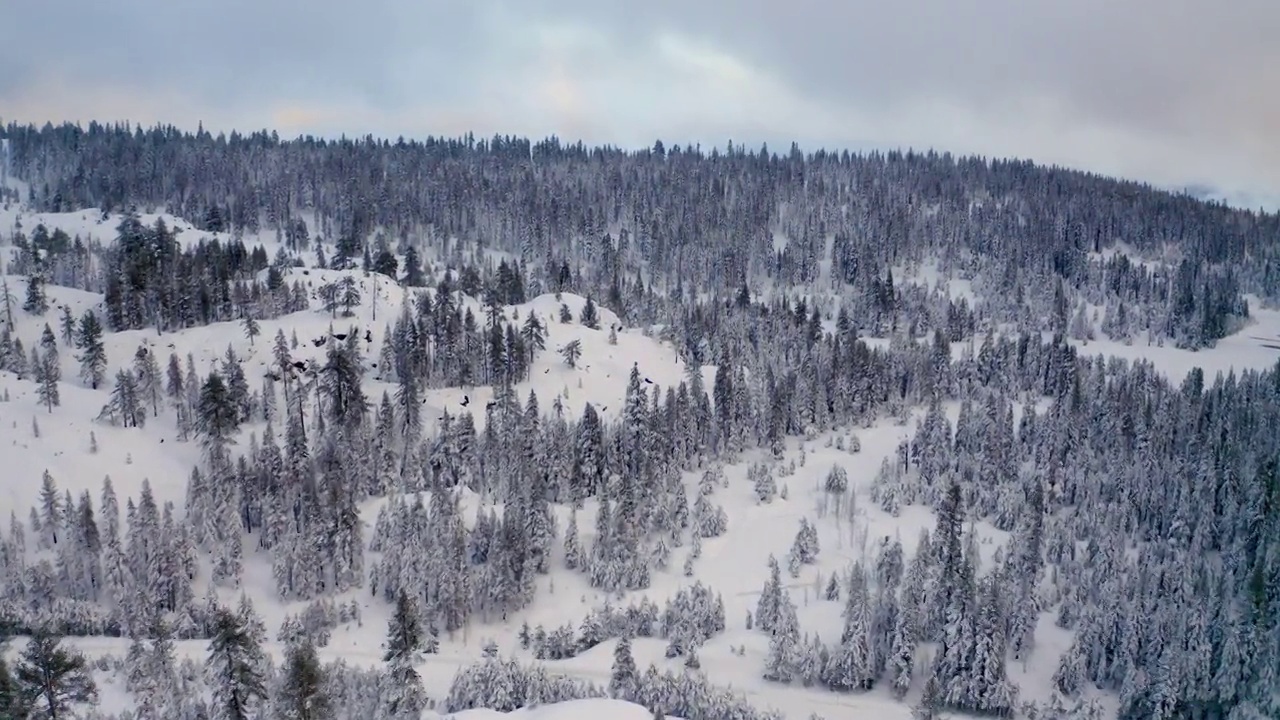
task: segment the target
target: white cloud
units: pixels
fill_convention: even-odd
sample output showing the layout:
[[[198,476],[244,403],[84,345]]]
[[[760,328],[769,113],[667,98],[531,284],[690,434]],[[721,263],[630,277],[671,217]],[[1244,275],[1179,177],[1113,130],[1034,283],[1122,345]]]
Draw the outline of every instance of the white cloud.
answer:
[[[303,12],[285,0],[120,0],[107,11],[84,0],[15,5],[0,32],[0,112],[21,121],[124,120],[245,129],[271,126],[283,133],[414,135],[513,133],[639,147],[655,140],[722,146],[728,140],[783,149],[794,139],[806,147],[928,147],[960,153],[1024,157],[1168,184],[1209,183],[1227,191],[1280,195],[1280,95],[1265,91],[1280,57],[1280,5],[1270,0],[1239,0],[1217,7],[1186,0],[1043,0],[908,0],[889,4],[860,0],[705,0],[692,4],[666,0],[440,0],[419,4],[387,0],[364,0],[355,13],[344,3],[316,0]]]

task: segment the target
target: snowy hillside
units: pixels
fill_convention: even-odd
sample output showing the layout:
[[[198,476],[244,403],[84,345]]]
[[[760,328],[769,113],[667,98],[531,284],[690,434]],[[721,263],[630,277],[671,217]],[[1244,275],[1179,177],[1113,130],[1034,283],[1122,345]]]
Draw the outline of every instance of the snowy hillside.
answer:
[[[173,215],[33,211],[23,191],[0,214],[7,298],[0,310],[0,630],[14,629],[8,662],[33,664],[47,632],[88,658],[101,716],[198,717],[229,691],[254,684],[218,670],[240,662],[262,687],[253,698],[280,715],[307,690],[347,717],[560,720],[669,717],[907,718],[918,712],[1040,717],[1151,716],[1163,696],[1209,684],[1209,671],[1170,659],[1200,652],[1244,677],[1252,660],[1223,658],[1208,594],[1268,583],[1279,566],[1254,542],[1232,540],[1240,522],[1266,523],[1267,455],[1219,448],[1265,442],[1280,345],[1280,312],[1206,269],[1185,304],[1160,263],[1142,264],[1134,247],[1071,255],[1081,286],[1005,297],[981,261],[918,255],[867,274],[873,253],[846,234],[763,233],[769,276],[736,293],[675,287],[680,272],[710,274],[701,258],[654,281],[640,245],[599,250],[579,239],[555,248],[577,261],[536,267],[509,247],[448,250],[421,235],[412,243],[379,226],[347,247],[287,242],[274,232],[208,233]],[[1255,582],[1195,563],[1198,582],[1169,588],[1184,562],[1218,552],[1259,578]],[[1242,638],[1262,627],[1237,617],[1228,627]],[[47,237],[58,230],[85,243],[78,250]]]

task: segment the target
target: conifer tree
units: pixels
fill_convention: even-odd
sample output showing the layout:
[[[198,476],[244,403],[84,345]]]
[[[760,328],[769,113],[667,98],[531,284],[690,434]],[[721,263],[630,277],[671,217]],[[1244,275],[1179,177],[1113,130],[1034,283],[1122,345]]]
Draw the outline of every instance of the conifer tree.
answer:
[[[45,288],[46,281],[38,259],[33,259],[33,265],[35,265],[28,278],[27,290],[23,308],[26,312],[36,315],[43,315],[48,309],[49,305]]]
[[[15,677],[20,699],[24,700],[29,712],[50,720],[71,717],[70,710],[74,704],[97,702],[97,688],[89,672],[85,658],[79,654],[62,648],[58,638],[40,631],[31,637],[15,669]]]
[[[11,671],[3,655],[4,644],[0,641],[0,718],[21,718],[28,717],[21,689]]]
[[[74,346],[76,338],[76,321],[68,304],[61,307],[62,313],[59,321],[61,334],[63,343],[69,347]]]
[[[640,680],[638,670],[632,653],[630,637],[624,635],[615,646],[614,657],[609,685],[609,695],[616,699],[633,702],[639,689]]]
[[[140,345],[134,356],[133,373],[136,378],[136,389],[140,404],[149,404],[152,408],[154,416],[158,416],[159,405],[163,390],[163,382],[160,369],[153,353],[146,346]]]
[[[249,341],[251,346],[253,346],[255,338],[262,332],[259,323],[252,314],[246,313],[243,318],[242,322],[244,332]]]
[[[213,713],[218,720],[247,720],[256,716],[258,706],[266,697],[266,688],[262,671],[264,662],[261,648],[245,619],[225,608],[218,608],[214,613],[213,633],[205,666],[213,689]]]
[[[38,395],[42,403],[46,405],[48,412],[52,413],[52,407],[60,405],[60,397],[58,385],[61,378],[61,368],[56,339],[50,326],[46,324],[41,337],[39,355],[33,349],[33,368],[38,387]]]
[[[104,379],[107,365],[107,360],[103,338],[103,329],[96,316],[91,310],[86,310],[80,321],[79,333],[76,346],[82,351],[79,358],[81,379],[88,384],[90,388],[97,389]]]
[[[220,445],[226,442],[228,438],[238,430],[240,418],[228,388],[219,374],[215,372],[210,374],[200,390],[197,413],[197,428],[207,443]]]
[[[280,720],[328,720],[335,717],[326,687],[323,672],[313,644],[308,639],[287,648],[283,672],[284,677],[275,703]]]
[[[599,330],[599,317],[597,308],[592,299],[588,297],[581,312],[579,322],[586,327],[595,330]]]
[[[418,718],[426,704],[421,680],[413,666],[423,646],[422,630],[416,611],[404,590],[397,594],[394,614],[390,621],[383,659],[389,664],[380,709],[380,718]]]
[[[568,367],[573,368],[577,368],[577,363],[581,356],[582,352],[581,342],[575,338],[561,348],[560,353]]]

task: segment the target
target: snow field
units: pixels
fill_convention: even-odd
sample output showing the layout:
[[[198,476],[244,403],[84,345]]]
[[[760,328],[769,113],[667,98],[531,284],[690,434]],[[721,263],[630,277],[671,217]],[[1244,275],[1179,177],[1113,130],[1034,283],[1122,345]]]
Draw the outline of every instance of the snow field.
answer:
[[[820,599],[827,580],[856,561],[871,563],[878,539],[897,536],[910,558],[921,529],[933,527],[933,513],[922,507],[905,507],[897,518],[882,512],[868,497],[879,464],[913,430],[920,413],[906,427],[888,421],[803,441],[791,437],[777,469],[796,463],[795,474],[777,477],[788,496],[760,505],[746,476],[751,463],[765,461],[763,451],[752,451],[724,469],[726,483],[713,496],[730,517],[726,535],[706,540],[692,579],[679,572],[684,549],[674,551],[671,570],[655,573],[650,590],[611,598],[589,587],[583,575],[559,569],[539,581],[538,599],[529,609],[511,614],[506,623],[474,623],[456,638],[441,637],[441,652],[418,667],[429,694],[442,698],[457,667],[479,660],[486,640],[497,642],[503,654],[530,660],[515,638],[522,623],[549,628],[578,622],[606,599],[621,607],[644,596],[659,604],[696,580],[719,591],[725,603],[727,630],[699,650],[703,673],[715,684],[731,686],[762,707],[774,707],[790,717],[909,717],[908,708],[880,689],[856,696],[772,684],[759,679],[769,641],[763,633],[745,630],[746,613],[753,612],[771,554],[784,566],[784,583],[798,608],[801,632],[839,637],[841,603]],[[149,480],[158,502],[181,506],[188,474],[200,458],[196,444],[177,441],[171,410],[138,429],[115,428],[95,421],[110,388],[88,389],[78,379],[78,361],[60,341],[62,405],[50,413],[39,403],[33,382],[0,372],[0,392],[10,394],[0,411],[0,516],[11,510],[22,520],[38,499],[41,474],[48,469],[62,492],[89,492],[97,500],[104,475],[112,478],[122,505]],[[366,393],[373,402],[394,386],[375,379],[385,327],[398,315],[407,295],[391,278],[354,271],[296,269],[285,280],[301,280],[312,290],[349,272],[356,276],[364,300],[351,318],[333,318],[313,295],[313,309],[259,322],[262,332],[251,344],[239,323],[222,323],[160,335],[144,329],[104,335],[110,372],[130,362],[139,344],[150,347],[163,367],[172,351],[184,363],[189,352],[201,373],[216,367],[229,344],[242,362],[254,390],[272,362],[271,349],[277,329],[298,337],[293,357],[309,364],[324,357],[311,340],[354,327],[373,336],[365,349]],[[560,300],[546,294],[503,311],[512,320],[537,312],[548,328],[547,349],[536,358],[528,380],[516,386],[520,400],[535,391],[545,414],[557,395],[572,418],[590,401],[609,420],[620,411],[632,363],[661,391],[680,383],[688,371],[670,346],[629,327],[618,330],[616,346],[608,342],[609,328],[620,321],[602,307],[600,331],[557,321]],[[1280,356],[1280,313],[1254,307],[1254,323],[1210,349],[1197,352],[1100,340],[1076,344],[1082,353],[1148,360],[1173,379],[1201,366],[1209,379],[1219,372],[1272,366]],[[359,600],[362,623],[338,628],[320,657],[377,666],[390,607],[365,589],[334,597],[335,602]],[[1048,697],[1049,678],[1071,637],[1042,615],[1032,659],[1008,667],[1025,700]],[[279,658],[282,649],[273,640],[281,621],[308,603],[277,603],[267,558],[247,556],[241,589],[218,591],[232,605],[241,591],[250,596],[268,628],[268,651]],[[46,322],[58,333],[59,308],[67,304],[75,317],[98,306],[101,296],[50,285],[50,312],[40,319],[19,311],[16,333],[30,352]],[[465,397],[479,429],[493,389],[483,386],[427,390],[423,415],[426,435],[444,410],[456,416]],[[577,720],[581,717],[648,718],[647,712],[621,702],[592,700],[519,711],[510,715],[531,720]],[[544,662],[552,671],[604,684],[608,679],[613,643],[607,642],[573,659]],[[22,215],[23,228],[43,224],[105,239],[113,234],[115,219],[97,222],[93,210],[75,213]],[[816,562],[789,578],[784,559],[803,517],[816,524],[821,549]],[[663,658],[663,641],[639,638],[633,647],[638,665],[679,669],[681,660]],[[128,640],[80,637],[74,643],[91,657],[124,654]],[[848,471],[851,491],[838,504],[822,489],[822,479],[835,463]],[[963,295],[972,289],[927,267],[913,279]],[[979,523],[980,549],[987,563],[1006,535]],[[567,368],[556,349],[576,339],[584,350],[577,369]],[[589,502],[577,517],[584,545],[593,537],[594,504]],[[206,641],[177,642],[178,657],[204,658]],[[855,454],[826,443],[853,432],[862,449]],[[362,507],[367,536],[385,498]],[[125,702],[124,692],[108,683],[103,687],[103,702]],[[567,294],[561,299],[577,318],[586,299]],[[265,425],[250,422],[241,429],[241,447]],[[10,293],[21,299],[26,280],[8,275]],[[486,710],[455,715],[470,720],[501,715]],[[484,309],[476,299],[463,300],[480,319]],[[462,514],[474,518],[477,501],[471,497]],[[690,490],[697,488],[699,472],[684,476]],[[568,508],[559,507],[560,529],[567,523]],[[97,437],[97,453],[90,452],[90,431]],[[703,367],[708,387],[715,368]],[[553,562],[563,567],[559,546]],[[946,408],[953,423],[957,407]]]

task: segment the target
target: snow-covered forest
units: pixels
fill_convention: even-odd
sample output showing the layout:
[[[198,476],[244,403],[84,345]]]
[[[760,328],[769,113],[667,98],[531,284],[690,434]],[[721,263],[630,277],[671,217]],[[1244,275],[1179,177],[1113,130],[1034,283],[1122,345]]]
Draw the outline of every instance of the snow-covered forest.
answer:
[[[1280,219],[1111,179],[1023,162],[905,153],[863,155],[665,147],[635,153],[519,138],[331,141],[94,125],[0,128],[10,143],[12,177],[0,191],[0,512],[0,679],[0,716],[127,718],[415,718],[606,698],[642,706],[642,718],[942,717],[1257,719],[1280,717],[1280,267]]]

